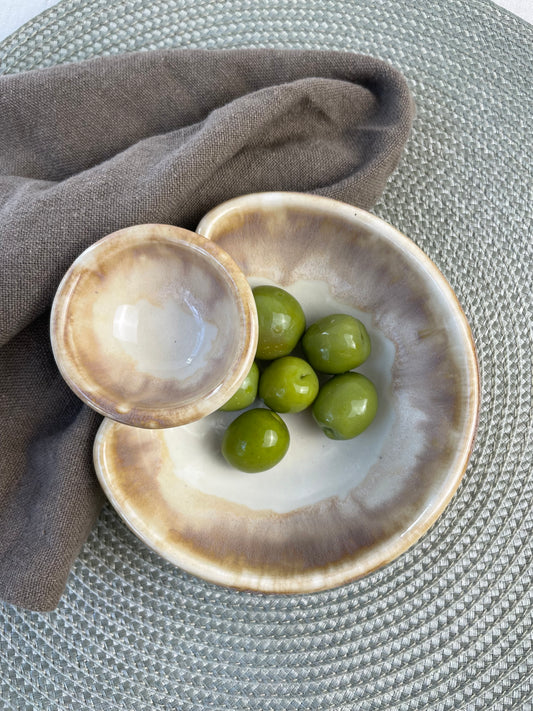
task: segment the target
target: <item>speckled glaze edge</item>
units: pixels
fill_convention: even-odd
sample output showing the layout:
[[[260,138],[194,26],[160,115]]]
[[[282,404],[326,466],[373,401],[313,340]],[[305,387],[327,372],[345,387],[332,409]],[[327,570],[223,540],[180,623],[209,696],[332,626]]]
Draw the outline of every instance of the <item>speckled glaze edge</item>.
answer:
[[[258,334],[257,316],[254,299],[249,284],[234,260],[220,247],[213,242],[194,232],[166,224],[143,224],[124,228],[102,237],[79,255],[66,272],[59,285],[51,309],[49,334],[52,350],[60,374],[75,394],[86,404],[101,415],[134,427],[156,429],[176,426],[197,420],[213,412],[226,402],[236,391],[245,378],[254,360]],[[239,358],[233,365],[227,381],[199,401],[171,408],[159,408],[155,409],[136,407],[123,414],[110,399],[92,397],[80,384],[75,362],[64,340],[65,327],[68,319],[69,301],[85,259],[96,250],[105,249],[107,244],[120,240],[126,245],[140,243],[148,233],[154,238],[170,243],[174,241],[187,243],[207,254],[219,264],[227,279],[239,308],[241,323],[239,338]]]
[[[116,424],[108,420],[104,421],[97,435],[94,446],[94,459],[98,477],[105,492],[128,526],[146,545],[171,563],[191,573],[214,583],[245,591],[281,594],[305,594],[330,589],[356,580],[394,560],[420,539],[440,516],[457,490],[465,471],[472,451],[479,414],[479,371],[473,338],[465,315],[451,287],[433,262],[407,237],[384,221],[365,211],[327,198],[303,194],[283,193],[269,193],[243,196],[220,205],[203,218],[197,229],[207,237],[216,239],[216,221],[232,210],[258,210],[262,203],[270,208],[287,200],[305,210],[332,211],[357,225],[365,225],[383,235],[414,256],[420,265],[444,293],[464,336],[463,346],[467,356],[470,390],[468,398],[469,406],[461,446],[454,460],[454,467],[448,473],[435,497],[411,526],[393,538],[373,546],[356,559],[346,559],[301,573],[283,574],[263,573],[222,563],[213,559],[208,560],[188,549],[174,546],[168,539],[155,540],[128,507],[127,497],[121,496],[110,486],[105,474],[105,448]]]
[[[454,472],[449,475],[439,497],[424,513],[409,530],[394,542],[388,542],[374,550],[363,569],[354,569],[350,562],[325,572],[321,575],[314,574],[302,580],[286,581],[283,587],[269,585],[267,580],[259,587],[231,582],[224,583],[238,589],[282,593],[311,593],[333,588],[356,580],[394,560],[404,553],[426,533],[444,512],[460,485],[473,450],[479,421],[480,397],[480,375],[477,353],[471,329],[463,309],[455,293],[442,273],[430,258],[409,238],[387,222],[365,210],[333,199],[313,194],[277,191],[278,192],[252,193],[231,199],[215,207],[201,219],[195,231],[210,239],[216,238],[216,224],[222,218],[232,212],[255,210],[285,204],[316,211],[331,211],[357,224],[365,225],[386,235],[389,239],[414,256],[446,294],[464,335],[465,351],[468,356],[469,377],[471,386],[468,420],[460,455]],[[220,582],[220,578],[197,572],[203,577],[214,582]],[[224,570],[220,570],[221,577],[228,577]]]

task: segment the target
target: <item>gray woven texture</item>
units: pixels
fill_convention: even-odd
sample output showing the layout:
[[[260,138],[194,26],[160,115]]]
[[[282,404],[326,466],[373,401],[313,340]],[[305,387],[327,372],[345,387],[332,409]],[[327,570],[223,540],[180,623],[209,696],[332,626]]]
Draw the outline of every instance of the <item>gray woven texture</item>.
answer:
[[[320,594],[287,597],[240,593],[205,583],[163,562],[133,536],[110,507],[106,507],[74,568],[59,608],[51,614],[28,613],[7,605],[0,606],[0,709],[50,709],[186,709],[277,710],[302,709],[369,710],[529,709],[533,707],[531,624],[532,449],[531,445],[532,293],[532,29],[490,3],[479,0],[370,2],[306,0],[221,1],[65,0],[0,44],[0,62],[7,73],[98,55],[171,46],[231,48],[249,46],[340,49],[366,52],[390,61],[405,73],[417,101],[418,114],[405,156],[374,211],[404,231],[437,263],[454,288],[472,326],[480,361],[483,395],[477,442],[465,478],[450,506],[426,536],[397,561],[353,584]]]

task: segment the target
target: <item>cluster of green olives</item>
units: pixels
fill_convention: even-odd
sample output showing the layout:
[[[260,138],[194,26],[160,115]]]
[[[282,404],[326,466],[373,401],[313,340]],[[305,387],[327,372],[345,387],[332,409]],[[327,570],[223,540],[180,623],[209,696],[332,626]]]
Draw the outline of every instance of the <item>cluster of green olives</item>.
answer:
[[[351,439],[365,430],[374,419],[377,409],[377,394],[373,383],[362,374],[350,371],[359,366],[369,357],[371,350],[370,338],[365,327],[358,319],[346,314],[333,314],[320,319],[306,329],[306,319],[301,305],[290,293],[278,287],[263,285],[253,289],[259,324],[259,332],[256,360],[263,362],[261,371],[256,361],[239,389],[221,409],[225,411],[236,411],[250,407],[259,395],[266,407],[246,410],[228,426],[222,442],[222,454],[229,463],[241,471],[250,472],[265,471],[280,462],[288,450],[290,439],[289,430],[278,413],[296,413],[310,407],[315,421],[327,437],[338,440]],[[321,385],[317,373],[333,376]],[[300,343],[303,357],[293,354]]]

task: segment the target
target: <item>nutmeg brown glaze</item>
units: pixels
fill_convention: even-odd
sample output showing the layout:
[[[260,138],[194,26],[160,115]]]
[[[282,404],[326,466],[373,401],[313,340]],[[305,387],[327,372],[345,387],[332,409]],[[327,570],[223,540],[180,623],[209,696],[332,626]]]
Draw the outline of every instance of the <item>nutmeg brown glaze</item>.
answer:
[[[95,441],[95,463],[99,478],[116,509],[143,540],[171,562],[212,581],[244,589],[289,593],[316,591],[346,583],[394,559],[420,538],[440,515],[458,486],[471,453],[480,401],[477,362],[469,326],[453,292],[436,267],[410,240],[373,215],[335,201],[310,195],[272,193],[240,197],[213,210],[197,228],[231,255],[252,282],[277,283],[298,296],[310,320],[338,304],[361,315],[370,331],[374,349],[366,372],[377,384],[381,404],[376,420],[364,434],[347,442],[328,441],[304,414],[286,417],[292,437],[288,455],[278,467],[260,474],[246,475],[230,470],[219,455],[220,436],[232,413],[218,413],[186,427],[144,433],[105,420]]]
[[[113,233],[94,244],[77,259],[66,274],[55,296],[51,321],[51,340],[56,361],[65,380],[80,397],[97,411],[124,423],[147,428],[173,426],[199,419],[222,405],[239,386],[251,366],[255,353],[257,330],[255,307],[248,283],[231,258],[218,246],[195,233],[168,225],[138,225]]]

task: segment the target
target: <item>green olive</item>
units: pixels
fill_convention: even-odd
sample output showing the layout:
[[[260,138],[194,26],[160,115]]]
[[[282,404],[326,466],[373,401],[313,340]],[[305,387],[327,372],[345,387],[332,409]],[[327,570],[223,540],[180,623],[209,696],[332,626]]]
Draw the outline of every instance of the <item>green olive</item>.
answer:
[[[220,409],[222,411],[234,411],[244,409],[253,404],[257,396],[259,377],[259,369],[256,363],[254,362],[247,376],[239,388],[234,394]]]
[[[256,356],[260,359],[270,360],[287,355],[293,350],[305,330],[306,325],[304,312],[298,301],[286,291],[276,286],[263,285],[253,288],[254,296],[258,315],[259,329],[258,343]]]
[[[312,406],[312,413],[315,420],[326,436],[332,439],[341,440],[351,439],[362,433],[373,421],[377,411],[378,399],[375,387],[369,379],[360,373],[348,372],[333,377],[322,386]]]
[[[302,346],[306,357],[315,370],[329,374],[339,374],[360,366],[369,356],[371,351],[371,343],[367,330],[361,321],[347,314],[332,314],[317,321],[307,329],[302,340]]]
[[[291,356],[285,356],[271,362],[264,371],[261,376],[259,384],[259,396],[269,408],[281,413],[299,412],[310,406],[319,391],[319,383],[317,375],[306,361],[300,358]]]
[[[228,463],[238,469],[245,472],[260,472],[270,469],[281,461],[288,450],[290,439],[288,428],[280,416],[276,413],[264,408],[257,408],[243,412],[228,427],[224,435],[222,443],[222,454]]]

